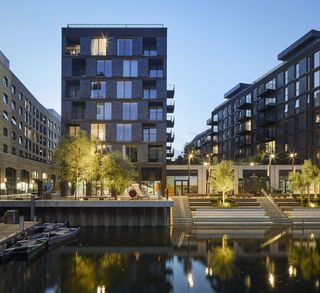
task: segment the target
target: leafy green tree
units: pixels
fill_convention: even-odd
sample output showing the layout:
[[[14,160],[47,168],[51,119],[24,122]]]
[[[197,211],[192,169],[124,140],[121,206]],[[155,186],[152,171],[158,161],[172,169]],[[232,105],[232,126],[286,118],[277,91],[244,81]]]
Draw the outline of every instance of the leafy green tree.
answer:
[[[137,176],[137,172],[134,165],[126,158],[123,158],[123,155],[119,152],[110,152],[105,155],[101,158],[100,175],[101,180],[104,182],[105,186],[109,188],[111,192],[115,197],[122,192],[132,183],[136,180]]]
[[[290,172],[289,175],[288,179],[289,181],[289,186],[293,194],[294,190],[299,190],[300,194],[301,201],[301,205],[303,203],[303,199],[305,192],[305,187],[302,176],[299,170],[296,172]]]
[[[53,162],[55,166],[59,171],[61,179],[72,183],[76,185],[74,196],[77,197],[77,186],[80,181],[86,181],[90,180],[93,176],[94,169],[95,163],[95,143],[88,138],[85,132],[80,132],[80,134],[75,136],[66,136],[62,138],[54,154],[53,158]]]
[[[218,192],[222,192],[222,204],[224,207],[225,203],[225,194],[234,190],[234,180],[233,161],[223,160],[218,164],[212,167],[210,171],[210,175],[208,181],[213,191]]]
[[[304,164],[302,165],[301,172],[302,180],[307,192],[308,200],[308,205],[310,205],[310,188],[314,180],[316,174],[315,173],[315,167],[312,163],[311,160],[304,160]]]

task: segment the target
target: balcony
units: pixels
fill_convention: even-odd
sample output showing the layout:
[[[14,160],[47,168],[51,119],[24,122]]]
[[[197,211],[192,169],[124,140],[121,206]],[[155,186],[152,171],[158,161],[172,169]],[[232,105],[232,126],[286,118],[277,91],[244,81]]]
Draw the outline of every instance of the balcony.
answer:
[[[241,123],[237,125],[236,124],[235,130],[235,134],[238,135],[249,133],[251,132],[251,123],[250,125],[245,123]]]
[[[258,97],[266,97],[271,95],[275,93],[276,89],[275,84],[269,84],[271,85],[266,84],[265,89],[258,94]]]
[[[172,144],[170,143],[166,145],[166,147],[167,151],[172,149]]]
[[[250,146],[251,144],[251,135],[247,135],[245,136],[240,136],[238,145],[240,146],[238,147],[243,147]]]
[[[175,90],[175,86],[173,85],[168,85],[167,88],[167,99],[173,99],[174,97]]]
[[[157,56],[157,39],[154,37],[150,38],[143,38],[143,55],[146,56]]]
[[[262,114],[258,116],[257,121],[257,125],[260,126],[264,126],[274,124],[276,121],[276,115],[274,114]]]
[[[80,55],[80,45],[70,45],[65,47],[65,55],[68,56],[76,56]]]
[[[167,102],[167,113],[174,113],[175,105],[174,101],[170,102]]]
[[[171,143],[174,142],[174,134],[171,130],[171,132],[167,132],[166,137],[167,135],[167,142]]]
[[[207,125],[217,125],[218,123],[218,119],[217,115],[212,116],[214,117],[209,118],[206,122]]]
[[[238,103],[236,107],[238,108],[236,109],[250,109],[252,104],[251,103],[251,97],[243,96]]]
[[[167,150],[166,154],[167,158],[171,158],[174,157],[174,149],[173,149],[169,151]]]
[[[167,121],[166,119],[167,127],[169,128],[173,128],[175,123],[174,116],[170,116],[172,115],[168,116],[167,117]]]
[[[266,141],[270,141],[275,139],[275,129],[273,128],[264,128],[259,131],[258,136],[259,140]]]
[[[251,114],[251,110],[240,110],[242,111],[238,112],[235,118],[236,122],[241,122],[251,119],[252,115]]]
[[[276,98],[274,97],[270,97],[268,98],[263,98],[259,101],[258,106],[258,111],[265,111],[273,109],[275,109],[276,105]]]

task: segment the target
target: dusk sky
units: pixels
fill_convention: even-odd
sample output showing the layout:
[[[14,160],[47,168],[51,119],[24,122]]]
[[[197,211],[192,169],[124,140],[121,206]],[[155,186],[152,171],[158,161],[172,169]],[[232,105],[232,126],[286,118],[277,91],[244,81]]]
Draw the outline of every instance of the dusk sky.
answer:
[[[320,31],[320,0],[249,0],[217,1],[213,0],[183,1],[144,1],[72,0],[64,1],[60,0],[50,1],[31,0],[25,1],[12,0],[2,1],[0,24],[1,28],[0,49],[10,60],[12,70],[42,104],[60,113],[61,85],[61,28],[69,23],[96,24],[164,24],[168,29],[168,84],[176,84],[175,107],[176,124],[174,130],[176,139],[174,145],[177,154],[183,149],[183,145],[200,132],[207,128],[206,123],[213,108],[223,101],[223,94],[240,82],[252,82],[278,64],[276,55],[312,28]]]

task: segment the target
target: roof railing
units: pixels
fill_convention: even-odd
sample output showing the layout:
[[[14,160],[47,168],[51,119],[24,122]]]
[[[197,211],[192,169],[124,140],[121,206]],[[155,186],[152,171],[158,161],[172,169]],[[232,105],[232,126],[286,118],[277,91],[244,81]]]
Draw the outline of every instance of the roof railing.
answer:
[[[164,25],[162,24],[67,24],[67,28],[141,28],[139,27],[148,28],[164,28]]]

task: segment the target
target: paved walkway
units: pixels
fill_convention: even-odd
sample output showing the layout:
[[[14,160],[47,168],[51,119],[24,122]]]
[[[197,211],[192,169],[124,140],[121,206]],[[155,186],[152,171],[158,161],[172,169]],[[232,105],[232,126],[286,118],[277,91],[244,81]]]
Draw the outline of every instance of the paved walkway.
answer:
[[[20,225],[18,224],[8,224],[0,223],[0,244],[8,241],[12,238],[16,236],[20,233]],[[37,223],[38,222],[26,222],[25,220],[24,224],[24,228],[27,229],[31,227]]]

